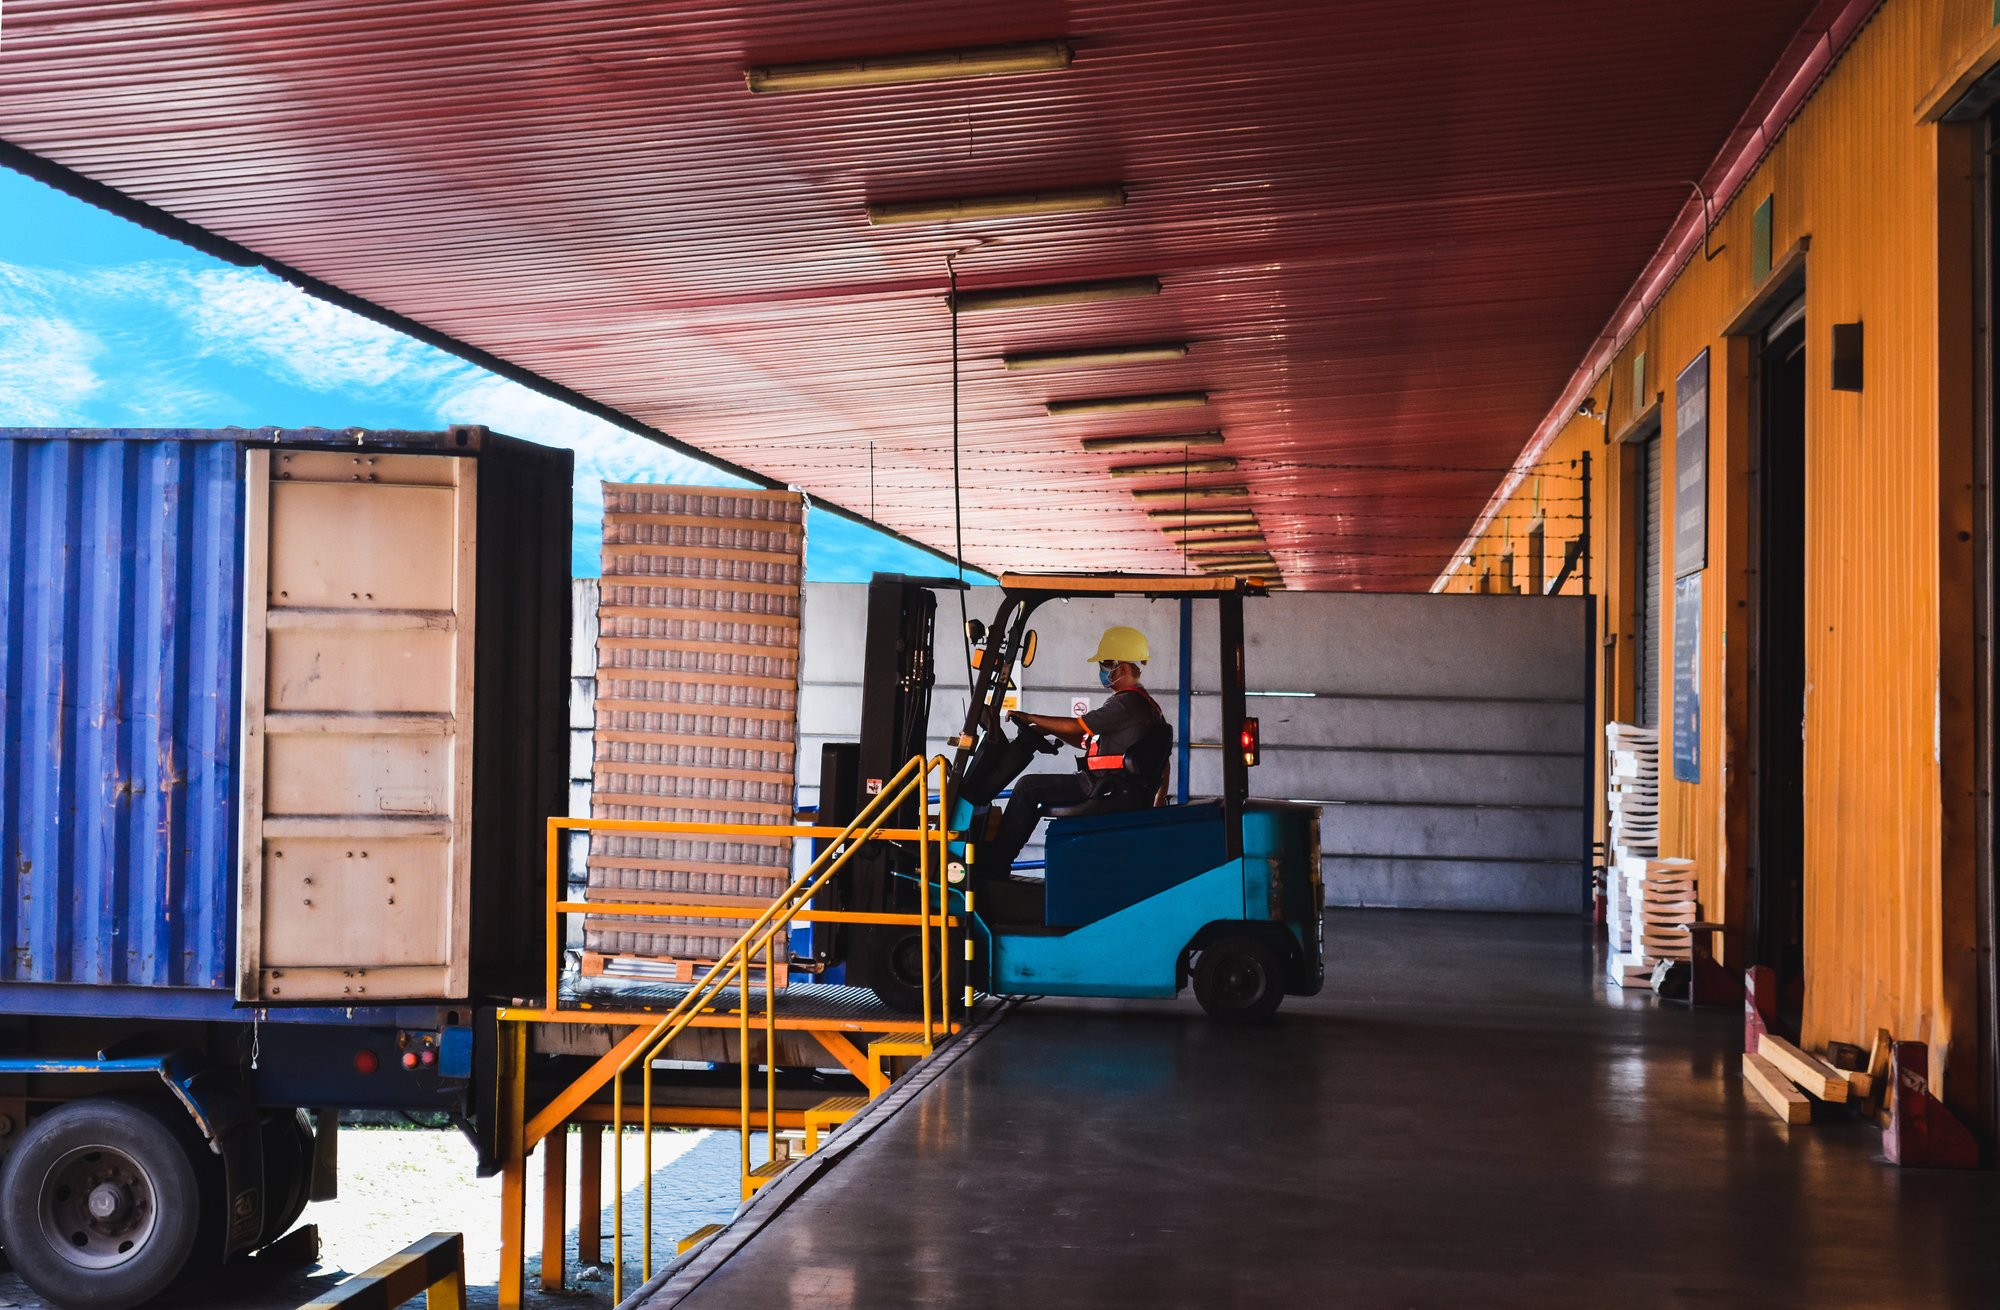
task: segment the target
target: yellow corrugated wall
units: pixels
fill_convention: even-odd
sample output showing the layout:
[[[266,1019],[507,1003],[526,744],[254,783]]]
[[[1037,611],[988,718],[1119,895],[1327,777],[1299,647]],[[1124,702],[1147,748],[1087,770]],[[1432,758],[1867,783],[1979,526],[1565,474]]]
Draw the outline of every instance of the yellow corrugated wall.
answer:
[[[1648,392],[1667,391],[1661,457],[1673,469],[1673,377],[1704,347],[1711,352],[1709,565],[1703,588],[1703,782],[1664,784],[1662,850],[1695,858],[1708,876],[1704,910],[1735,925],[1728,949],[1742,959],[1749,834],[1747,759],[1750,396],[1748,342],[1722,333],[1751,296],[1752,210],[1771,195],[1775,258],[1807,235],[1807,410],[1806,1041],[1868,1041],[1876,1028],[1948,1045],[1954,1073],[1970,1059],[1969,853],[1959,835],[1970,789],[1952,752],[1952,813],[1946,814],[1940,757],[1960,735],[1953,685],[1964,678],[1968,647],[1960,638],[1971,599],[1954,551],[1967,499],[1955,397],[1973,385],[1962,356],[1940,371],[1941,312],[1948,315],[1964,253],[1939,237],[1959,224],[1951,137],[1942,174],[1939,126],[1917,122],[1917,104],[1990,34],[1991,0],[1887,0],[1716,224],[1714,261],[1695,256],[1596,386],[1600,406],[1612,381],[1611,432],[1619,432],[1654,397],[1630,395],[1633,354],[1647,352]],[[1616,567],[1630,511],[1619,491],[1625,460],[1597,419],[1571,420],[1546,458],[1562,462],[1589,448],[1599,467],[1595,562],[1612,649],[1599,668],[1610,675],[1613,711],[1629,715],[1631,585]],[[1859,320],[1866,325],[1865,391],[1832,392],[1827,379],[1831,324]],[[1512,504],[1479,553],[1524,547],[1524,514]],[[1666,577],[1663,623],[1670,658],[1672,577]],[[1668,476],[1663,520],[1676,512]]]

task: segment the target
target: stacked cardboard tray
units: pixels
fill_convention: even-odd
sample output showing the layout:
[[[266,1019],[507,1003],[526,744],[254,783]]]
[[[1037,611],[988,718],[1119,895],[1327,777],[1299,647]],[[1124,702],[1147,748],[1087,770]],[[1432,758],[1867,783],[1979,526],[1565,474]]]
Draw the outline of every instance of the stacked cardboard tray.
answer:
[[[760,825],[787,825],[793,816],[804,501],[794,492],[606,484],[591,814],[596,818]],[[673,901],[762,907],[790,881],[791,840],[742,834],[667,835],[594,833],[588,867],[590,899],[634,903]],[[741,934],[746,919],[585,916],[583,973],[684,981],[694,978]]]
[[[1685,958],[1690,954],[1687,933],[1678,926],[1699,919],[1697,881],[1692,861],[1659,859],[1659,742],[1657,729],[1615,722],[1606,725],[1608,796],[1607,930],[1610,950],[1606,968],[1613,981],[1629,988],[1649,985],[1654,968],[1661,958]]]

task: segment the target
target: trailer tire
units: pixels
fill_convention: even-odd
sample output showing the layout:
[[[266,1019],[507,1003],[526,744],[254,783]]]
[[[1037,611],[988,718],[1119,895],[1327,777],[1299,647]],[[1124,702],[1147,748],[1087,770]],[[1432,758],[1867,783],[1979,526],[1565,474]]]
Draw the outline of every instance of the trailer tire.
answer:
[[[164,1292],[185,1270],[201,1236],[208,1191],[203,1185],[191,1128],[180,1109],[137,1098],[101,1096],[66,1103],[36,1119],[0,1169],[0,1240],[13,1267],[38,1294],[65,1310],[128,1310]]]
[[[311,1123],[304,1111],[296,1109],[269,1113],[260,1123],[265,1182],[264,1224],[257,1243],[260,1248],[282,1237],[301,1216],[309,1198],[314,1141]]]
[[[1215,938],[1198,951],[1191,978],[1196,999],[1210,1016],[1225,1023],[1253,1023],[1268,1020],[1278,1009],[1284,995],[1283,965],[1275,949],[1261,936],[1231,931]]]

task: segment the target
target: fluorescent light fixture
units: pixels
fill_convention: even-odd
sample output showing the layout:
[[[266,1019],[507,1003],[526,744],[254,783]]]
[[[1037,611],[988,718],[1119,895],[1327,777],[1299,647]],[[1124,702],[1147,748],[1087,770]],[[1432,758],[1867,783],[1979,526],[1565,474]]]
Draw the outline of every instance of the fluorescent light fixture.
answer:
[[[1068,416],[1147,411],[1205,406],[1210,402],[1207,391],[1178,392],[1049,401],[1045,407],[1050,416]]]
[[[1217,429],[1202,432],[1132,436],[1085,438],[1080,444],[1085,451],[1115,451],[1172,450],[1218,446],[1224,444],[1224,434]]]
[[[871,223],[877,225],[943,223],[1113,209],[1123,206],[1127,197],[1123,186],[1114,186],[995,196],[872,203],[866,207]]]
[[[1233,553],[1253,548],[1267,549],[1266,539],[1259,533],[1243,533],[1241,529],[1230,528],[1221,530],[1224,535],[1207,536],[1169,534],[1174,546],[1198,553],[1194,548],[1225,548]]]
[[[1185,548],[1190,558],[1212,561],[1249,558],[1256,559],[1271,559],[1270,550],[1260,541],[1240,544],[1218,547],[1210,543],[1188,544]]]
[[[1239,569],[1255,569],[1261,571],[1268,571],[1275,568],[1275,562],[1268,555],[1260,556],[1246,556],[1222,557],[1210,559],[1195,559],[1191,562],[1198,568],[1209,571],[1233,571]]]
[[[1164,362],[1184,357],[1189,352],[1186,343],[1154,343],[1149,344],[1018,353],[1003,356],[1004,366],[1011,371],[1097,367],[1131,363]]]
[[[1168,501],[1241,498],[1249,495],[1247,486],[1239,484],[1217,486],[1171,487],[1135,489],[1131,493],[1135,499],[1143,501]]]
[[[1108,471],[1112,477],[1129,478],[1190,475],[1234,471],[1237,467],[1237,460],[1231,457],[1218,457],[1206,459],[1184,460],[1150,464],[1113,466]]]
[[[871,57],[853,60],[750,67],[745,70],[746,85],[754,93],[770,94],[819,91],[905,84],[985,76],[1064,70],[1070,66],[1075,52],[1066,40]]]
[[[1156,277],[1131,278],[961,291],[951,300],[958,312],[967,313],[1004,309],[1051,307],[1149,297],[1160,295],[1161,285]]]
[[[1189,524],[1226,525],[1248,528],[1256,526],[1256,520],[1253,514],[1247,510],[1231,510],[1171,507],[1151,509],[1147,511],[1148,516],[1155,519],[1170,520]]]

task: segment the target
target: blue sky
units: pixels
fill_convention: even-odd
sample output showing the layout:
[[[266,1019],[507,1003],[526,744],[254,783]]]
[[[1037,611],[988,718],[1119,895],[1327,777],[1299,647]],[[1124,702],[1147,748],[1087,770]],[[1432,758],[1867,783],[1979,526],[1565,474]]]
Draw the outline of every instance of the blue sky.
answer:
[[[577,452],[573,569],[579,577],[599,572],[603,480],[744,486],[740,480],[299,291],[260,270],[236,268],[0,167],[0,426],[147,427],[362,427],[428,429],[469,422]],[[951,571],[944,560],[830,513],[814,513],[808,528],[808,577],[815,581],[864,581],[876,570],[932,574]]]

